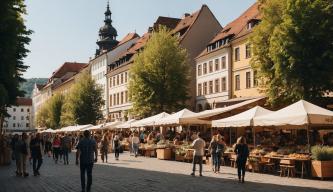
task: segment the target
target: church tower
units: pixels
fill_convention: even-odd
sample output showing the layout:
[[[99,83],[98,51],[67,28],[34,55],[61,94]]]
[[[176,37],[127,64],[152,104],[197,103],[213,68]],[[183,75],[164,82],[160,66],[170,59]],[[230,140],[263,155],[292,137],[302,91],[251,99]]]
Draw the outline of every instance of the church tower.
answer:
[[[96,50],[96,56],[100,55],[101,53],[110,51],[111,50],[118,44],[118,41],[116,39],[117,35],[117,31],[112,25],[111,14],[112,14],[109,7],[109,1],[108,3],[106,12],[103,14],[105,15],[104,26],[101,27],[99,31],[99,40],[96,42],[99,47],[100,48]]]

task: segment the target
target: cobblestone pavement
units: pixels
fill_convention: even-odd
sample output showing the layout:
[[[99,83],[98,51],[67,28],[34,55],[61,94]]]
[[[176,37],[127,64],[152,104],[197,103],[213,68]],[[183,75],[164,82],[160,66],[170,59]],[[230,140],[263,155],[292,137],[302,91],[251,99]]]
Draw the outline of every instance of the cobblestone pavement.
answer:
[[[213,174],[208,166],[204,166],[204,177],[193,177],[189,175],[191,171],[191,164],[187,163],[171,161],[159,160],[155,158],[150,158],[140,157],[136,158],[126,153],[120,155],[120,160],[116,161],[111,157],[110,163],[103,163],[99,161],[94,167],[93,172],[93,182],[92,191],[115,192],[140,191],[144,192],[148,191],[152,192],[177,191],[186,192],[203,191],[207,192],[214,191],[246,191],[265,192],[269,191],[298,192],[311,192],[316,191],[320,192],[333,191],[333,181],[326,181],[290,178],[283,178],[271,175],[252,173],[246,173],[246,184],[239,184],[236,179],[236,169],[228,167],[222,167],[222,174]],[[31,176],[27,178],[16,177],[14,173],[14,163],[10,166],[0,167],[0,192],[32,192],[36,191],[55,192],[69,192],[80,191],[79,168],[74,163],[74,154],[72,153],[70,157],[70,165],[54,164],[51,158],[45,157],[43,166],[40,171],[42,175],[37,177]],[[32,170],[31,166],[27,166],[31,175]],[[113,153],[109,155],[113,158]]]

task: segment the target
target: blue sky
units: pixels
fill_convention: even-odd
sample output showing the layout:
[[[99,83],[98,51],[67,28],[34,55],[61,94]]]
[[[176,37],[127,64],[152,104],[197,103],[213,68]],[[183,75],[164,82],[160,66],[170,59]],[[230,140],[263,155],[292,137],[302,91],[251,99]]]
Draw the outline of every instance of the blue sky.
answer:
[[[29,78],[36,77],[48,77],[62,64],[67,61],[72,62],[89,62],[89,57],[93,57],[97,47],[96,43],[99,28],[103,25],[104,13],[106,8],[107,0],[26,0],[27,10],[28,14],[25,18],[27,27],[35,32],[31,36],[32,40],[28,48],[31,51],[25,61],[30,67],[23,77]],[[236,18],[251,5],[257,0],[110,0],[110,6],[112,14],[113,26],[118,30],[118,40],[128,33],[136,31],[140,35],[147,31],[148,27],[152,25],[159,16],[181,17],[185,13],[191,13],[199,9],[202,4],[207,4],[223,27],[231,21]]]

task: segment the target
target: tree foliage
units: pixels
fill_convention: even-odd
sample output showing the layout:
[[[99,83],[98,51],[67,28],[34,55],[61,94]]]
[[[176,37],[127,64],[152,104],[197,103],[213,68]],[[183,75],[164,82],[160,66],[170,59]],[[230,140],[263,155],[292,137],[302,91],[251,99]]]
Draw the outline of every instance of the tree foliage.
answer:
[[[169,112],[173,112],[182,108],[185,106],[185,102],[188,98],[189,68],[187,62],[187,54],[186,50],[180,47],[177,37],[172,36],[170,32],[164,27],[160,27],[158,31],[154,31],[151,37],[145,46],[144,50],[137,54],[134,59],[134,63],[131,67],[130,72],[131,76],[129,86],[130,98],[133,103],[133,111],[136,115],[145,116],[156,114],[164,111]]]
[[[104,105],[104,101],[102,97],[102,90],[95,82],[87,72],[83,72],[80,76],[66,99],[66,102],[63,108],[61,118],[61,125],[66,125],[81,124],[79,125],[88,124],[96,124],[97,120],[103,119],[103,115],[100,109]]]
[[[329,91],[333,91],[333,4],[331,0],[260,0],[261,6],[262,22],[255,28],[251,41],[253,45],[253,57],[251,61],[252,67],[258,72],[258,76],[261,80],[259,85],[262,92],[266,93],[271,104],[276,106],[289,104],[300,99],[316,102]]]
[[[61,124],[60,123],[61,118],[61,114],[64,103],[64,96],[60,94],[55,94],[43,105],[41,109],[37,112],[36,123],[39,127],[45,127],[49,128],[56,129],[60,128]]]
[[[1,96],[0,103],[0,126],[1,128],[4,117],[8,115],[5,108],[15,104],[17,96],[23,96],[24,92],[19,89],[19,83],[25,81],[22,77],[23,72],[29,67],[23,64],[23,59],[27,56],[28,50],[25,46],[29,44],[30,40],[29,36],[33,31],[26,29],[22,15],[26,14],[25,6],[23,0],[1,0],[0,3],[0,72],[0,92]]]
[[[37,113],[35,120],[35,124],[38,126],[36,127],[51,128],[50,117],[51,117],[48,103],[46,102],[45,104],[41,106],[41,107],[37,112]]]

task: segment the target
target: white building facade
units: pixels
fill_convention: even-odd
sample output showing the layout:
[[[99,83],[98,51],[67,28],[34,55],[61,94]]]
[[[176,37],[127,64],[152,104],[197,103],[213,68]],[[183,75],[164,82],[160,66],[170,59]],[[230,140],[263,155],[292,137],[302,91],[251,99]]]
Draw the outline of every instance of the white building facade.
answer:
[[[14,106],[7,108],[7,111],[10,116],[11,117],[5,118],[5,119],[3,127],[6,132],[13,132],[22,131],[22,132],[26,131],[30,131],[33,129],[32,122],[32,100],[29,98],[18,98],[17,101],[17,106]]]
[[[216,104],[230,99],[231,95],[231,84],[230,80],[231,70],[231,51],[230,47],[226,47],[221,49],[207,54],[200,57],[200,56],[196,59],[197,63],[196,70],[196,111],[201,111],[216,108]]]
[[[105,102],[105,104],[101,109],[103,113],[103,116],[106,116],[108,113],[106,105],[107,106],[108,106],[107,97],[107,88],[106,90],[107,84],[107,80],[105,75],[107,70],[107,53],[103,53],[94,59],[89,62],[90,64],[90,70],[91,76],[95,81],[98,86],[102,89],[102,97]]]

